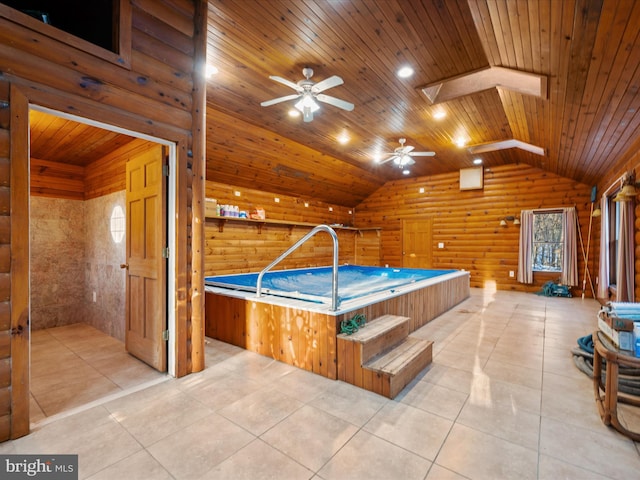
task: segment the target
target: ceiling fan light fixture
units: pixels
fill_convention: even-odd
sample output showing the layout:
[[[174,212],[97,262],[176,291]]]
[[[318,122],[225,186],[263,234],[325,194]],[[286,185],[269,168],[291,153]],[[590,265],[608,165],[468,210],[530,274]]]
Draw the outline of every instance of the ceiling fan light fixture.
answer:
[[[311,95],[305,93],[299,101],[293,106],[304,114],[305,109],[308,109],[312,113],[316,112],[320,108]]]

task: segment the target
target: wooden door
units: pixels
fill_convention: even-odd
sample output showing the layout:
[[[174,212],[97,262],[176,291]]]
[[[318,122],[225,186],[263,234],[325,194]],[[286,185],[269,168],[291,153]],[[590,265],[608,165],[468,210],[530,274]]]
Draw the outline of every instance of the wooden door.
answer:
[[[127,351],[136,357],[160,371],[167,371],[167,350],[164,335],[167,323],[166,314],[166,267],[167,261],[163,254],[166,243],[166,184],[163,167],[166,163],[166,155],[161,145],[157,145],[150,150],[130,159],[126,166],[126,216],[127,220],[126,233],[126,249],[127,263],[123,265],[127,270],[126,295],[126,318],[125,341]]]
[[[403,220],[403,267],[408,268],[432,268],[432,219],[423,219],[421,220]]]

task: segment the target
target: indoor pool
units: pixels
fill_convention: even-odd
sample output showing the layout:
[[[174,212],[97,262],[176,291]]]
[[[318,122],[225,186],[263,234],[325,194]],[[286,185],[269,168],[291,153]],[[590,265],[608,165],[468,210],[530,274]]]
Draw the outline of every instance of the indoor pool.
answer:
[[[381,292],[388,292],[393,293],[398,288],[435,277],[455,272],[457,270],[442,270],[408,269],[347,265],[343,265],[338,268],[338,295],[339,303]],[[331,302],[332,294],[332,267],[318,267],[313,268],[272,271],[265,273],[262,284],[262,292],[266,294],[293,298],[322,303]],[[248,273],[222,276],[205,277],[205,285],[256,292],[258,273]]]

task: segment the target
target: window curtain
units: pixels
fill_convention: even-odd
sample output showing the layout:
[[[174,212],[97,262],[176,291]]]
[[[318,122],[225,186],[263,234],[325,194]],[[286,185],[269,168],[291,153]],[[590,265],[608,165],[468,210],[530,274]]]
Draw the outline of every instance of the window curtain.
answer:
[[[562,270],[560,281],[562,284],[575,286],[579,284],[577,262],[578,262],[577,247],[577,235],[576,231],[577,221],[575,207],[561,209],[563,212],[563,229],[564,233],[563,248],[564,252]],[[528,284],[533,284],[533,259],[532,261],[533,253],[533,228],[534,210],[523,210],[521,213],[521,223],[518,262],[517,282]]]
[[[519,250],[518,261],[517,281],[521,283],[529,284],[533,283],[532,259],[533,255],[532,248],[533,226],[533,219],[534,215],[532,210],[522,210],[520,218],[521,223],[520,228]]]
[[[606,299],[609,297],[608,286],[609,288],[608,281],[610,273],[609,260],[609,221],[609,206],[606,195],[603,195],[600,202],[601,215],[599,267],[599,272],[598,274],[599,280],[597,288],[597,298]]]
[[[635,202],[631,201],[622,202],[620,210],[620,230],[618,238],[617,275],[616,282],[618,302],[634,302],[634,265],[635,261],[634,248],[634,212]]]
[[[578,271],[577,234],[578,224],[575,207],[563,208],[563,228],[564,234],[563,251],[564,253],[563,257],[562,272],[560,278],[560,283],[566,285],[575,286],[579,284]]]

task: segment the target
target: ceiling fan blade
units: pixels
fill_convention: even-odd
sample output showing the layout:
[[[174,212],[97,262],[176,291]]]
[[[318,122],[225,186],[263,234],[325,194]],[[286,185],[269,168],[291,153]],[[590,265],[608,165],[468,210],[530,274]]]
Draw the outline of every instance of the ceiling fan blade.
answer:
[[[408,154],[408,155],[412,157],[415,156],[435,156],[435,152],[429,151],[431,152],[412,152]]]
[[[334,75],[313,85],[311,89],[313,93],[319,93],[330,88],[340,85],[344,83],[341,77]]]
[[[394,154],[386,154],[388,155],[392,155],[387,158],[379,161],[376,163],[381,165],[390,161],[394,161],[398,158],[400,158],[398,155]]]
[[[317,100],[335,106],[344,110],[351,111],[354,109],[354,105],[352,103],[330,96],[323,94],[318,94],[316,97]]]
[[[281,77],[277,76],[269,76],[270,79],[285,85],[299,92],[303,92],[304,91],[302,87],[301,87],[297,84],[291,81]]]
[[[404,146],[396,149],[397,152],[404,154],[408,154],[415,148],[412,146]]]
[[[297,94],[293,94],[291,95],[285,96],[266,101],[260,103],[262,104],[259,104],[263,107],[271,106],[272,105],[286,101],[296,99],[301,95]]]

